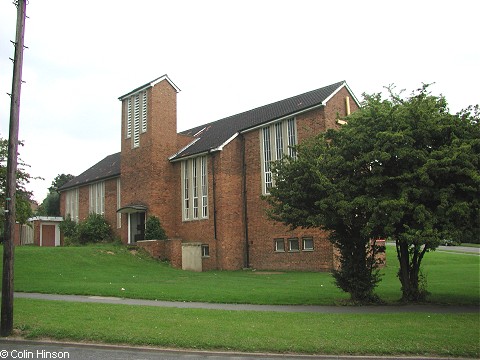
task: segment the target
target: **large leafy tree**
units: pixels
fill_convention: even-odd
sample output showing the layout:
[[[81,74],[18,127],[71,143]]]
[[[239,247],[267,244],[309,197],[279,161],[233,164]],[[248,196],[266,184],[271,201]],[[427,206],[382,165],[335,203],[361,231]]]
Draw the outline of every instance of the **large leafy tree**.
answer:
[[[450,113],[445,98],[431,94],[426,84],[405,98],[389,89],[389,97],[385,101],[380,94],[366,95],[362,108],[350,116],[347,124],[337,131],[332,130],[298,147],[298,161],[287,159],[275,166],[276,186],[268,200],[272,217],[292,226],[314,226],[331,230],[331,239],[339,249],[341,268],[334,274],[338,285],[355,298],[363,293],[368,296],[378,280],[374,258],[369,246],[370,239],[389,238],[394,240],[400,267],[398,275],[401,283],[402,297],[406,302],[424,300],[426,292],[422,285],[421,264],[426,253],[436,249],[443,239],[466,241],[480,238],[480,130],[478,105],[454,115]]]
[[[16,221],[24,225],[32,215],[32,211],[30,203],[32,196],[32,192],[27,190],[27,186],[32,178],[32,177],[26,170],[29,166],[19,159],[18,161],[17,176],[16,199]],[[6,167],[7,163],[8,149],[8,139],[0,138],[0,201],[4,209],[6,198],[6,193],[7,171]],[[5,220],[3,209],[0,213],[0,234],[3,238],[3,232]],[[23,145],[21,142],[19,145]]]
[[[58,174],[54,179],[51,186],[49,188],[49,192],[47,196],[39,207],[38,212],[39,215],[54,216],[60,216],[60,195],[58,189],[75,177],[70,174]]]

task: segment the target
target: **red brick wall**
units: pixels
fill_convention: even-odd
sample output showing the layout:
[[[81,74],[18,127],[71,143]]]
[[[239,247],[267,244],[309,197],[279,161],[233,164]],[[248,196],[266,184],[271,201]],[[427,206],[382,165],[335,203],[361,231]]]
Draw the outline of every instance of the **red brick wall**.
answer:
[[[174,238],[173,239],[161,240],[152,240],[138,241],[137,244],[140,247],[144,249],[153,257],[160,260],[167,260],[171,262],[172,267],[178,268],[182,268],[182,239]]]
[[[240,137],[238,137],[225,146],[222,152],[216,154],[216,168],[215,172],[216,178],[216,202],[215,206],[217,215],[217,253],[218,261],[217,266],[222,269],[232,270],[233,269],[240,269],[247,266],[245,262],[245,243],[243,213],[243,199],[242,188],[243,184],[242,169],[242,142]]]
[[[339,118],[342,118],[346,116],[346,97],[349,96],[350,112],[352,113],[358,110],[358,106],[353,99],[353,98],[347,90],[346,88],[342,88],[333,98],[329,100],[325,109],[325,116],[327,120],[327,128],[332,128],[337,126],[335,121]]]
[[[113,178],[105,180],[105,211],[104,215],[106,220],[110,225],[114,235],[120,237],[122,229],[117,227],[117,178]],[[123,214],[122,217],[126,217]]]

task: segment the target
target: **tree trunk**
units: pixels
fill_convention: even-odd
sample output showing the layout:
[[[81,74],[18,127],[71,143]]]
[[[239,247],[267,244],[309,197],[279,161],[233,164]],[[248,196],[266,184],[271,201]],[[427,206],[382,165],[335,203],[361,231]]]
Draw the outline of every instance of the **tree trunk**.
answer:
[[[368,239],[361,238],[360,236],[355,236],[353,232],[341,234],[338,231],[336,235],[337,239],[336,244],[340,253],[340,269],[333,271],[333,275],[337,286],[344,291],[349,293],[353,302],[359,302],[363,303],[376,302],[378,299],[374,292],[374,290],[380,280],[380,278],[375,261],[371,260],[370,244]]]
[[[426,246],[422,248],[418,245],[410,245],[407,243],[396,240],[397,257],[399,261],[400,266],[398,274],[402,287],[401,286],[402,294],[402,301],[409,302],[416,302],[425,300],[426,292],[422,285],[420,282],[420,265],[427,248]]]

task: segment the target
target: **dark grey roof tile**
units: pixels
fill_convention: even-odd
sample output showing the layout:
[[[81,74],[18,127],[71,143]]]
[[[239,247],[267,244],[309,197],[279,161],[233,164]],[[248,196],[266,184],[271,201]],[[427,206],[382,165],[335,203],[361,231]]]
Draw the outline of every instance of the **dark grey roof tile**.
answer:
[[[312,107],[320,105],[346,83],[342,81],[325,87],[266,105],[235,115],[203,125],[181,132],[181,134],[193,136],[198,139],[195,143],[176,154],[170,160],[176,160],[197,154],[203,153],[219,147],[239,131],[243,131],[270,121],[287,116]]]
[[[114,154],[113,154],[106,157],[102,160],[67,183],[62,186],[59,190],[62,191],[75,187],[89,183],[102,180],[113,177],[120,176],[121,170],[121,153],[119,152]]]

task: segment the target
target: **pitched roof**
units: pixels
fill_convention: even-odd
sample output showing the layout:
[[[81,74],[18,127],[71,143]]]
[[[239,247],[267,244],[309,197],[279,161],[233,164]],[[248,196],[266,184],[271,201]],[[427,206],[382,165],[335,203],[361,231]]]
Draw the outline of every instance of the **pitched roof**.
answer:
[[[324,106],[329,99],[344,86],[348,87],[345,81],[341,81],[328,86],[324,87],[263,106],[235,115],[225,118],[181,132],[181,134],[193,136],[191,144],[170,157],[171,161],[179,160],[183,158],[209,151],[218,150],[238,133],[283,117],[292,116],[295,114],[315,107]]]
[[[67,183],[62,186],[59,190],[62,191],[85,184],[110,178],[120,176],[121,170],[121,153],[120,152],[113,154],[106,157],[102,160],[71,180]]]
[[[117,99],[122,100],[129,96],[154,86],[158,83],[164,80],[165,80],[174,88],[177,93],[181,91],[180,90],[173,82],[168,76],[169,75],[165,74],[131,91],[126,94],[119,97],[120,98]]]

